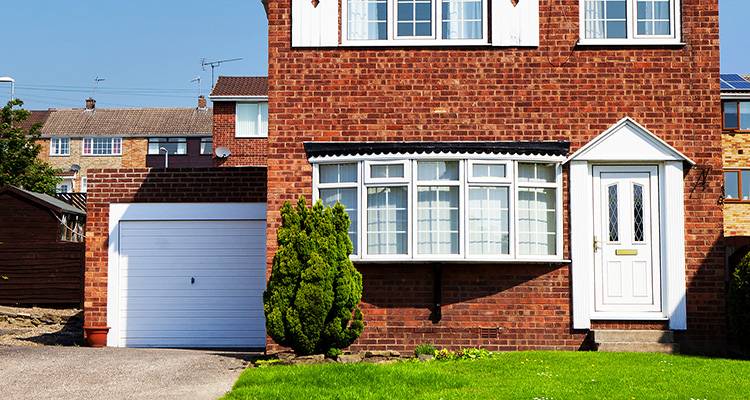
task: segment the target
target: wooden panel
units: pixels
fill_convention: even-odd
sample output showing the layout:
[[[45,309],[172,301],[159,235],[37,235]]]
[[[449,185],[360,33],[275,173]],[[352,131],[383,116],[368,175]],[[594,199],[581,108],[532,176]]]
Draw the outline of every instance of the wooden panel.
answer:
[[[61,304],[81,306],[83,295],[84,243],[67,243],[63,242],[47,244],[43,246],[13,245],[6,242],[0,246],[0,275],[7,276],[7,280],[0,281],[0,304],[6,305]]]
[[[292,0],[292,47],[333,47],[338,46],[339,8],[339,2],[330,0],[320,0],[316,7],[311,0]]]
[[[539,5],[538,0],[520,0],[514,5],[511,0],[492,0],[492,46],[539,46]]]

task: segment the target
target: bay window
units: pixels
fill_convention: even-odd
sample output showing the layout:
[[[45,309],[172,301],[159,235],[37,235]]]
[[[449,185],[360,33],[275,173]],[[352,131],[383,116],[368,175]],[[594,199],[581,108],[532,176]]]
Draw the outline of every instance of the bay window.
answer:
[[[371,260],[507,260],[558,260],[562,258],[561,239],[561,167],[558,161],[499,159],[434,158],[415,155],[401,159],[349,159],[339,162],[328,159],[323,162],[314,162],[314,197],[329,206],[339,202],[345,207],[352,221],[349,234],[355,249],[354,259]]]
[[[104,137],[89,137],[83,139],[83,155],[122,155],[122,138]]]
[[[345,44],[355,45],[386,44],[394,45],[403,44],[455,43],[460,44],[487,44],[487,0],[346,0],[342,3],[344,7],[343,39]]]
[[[680,25],[680,0],[581,0],[581,44],[650,44],[679,43]]]

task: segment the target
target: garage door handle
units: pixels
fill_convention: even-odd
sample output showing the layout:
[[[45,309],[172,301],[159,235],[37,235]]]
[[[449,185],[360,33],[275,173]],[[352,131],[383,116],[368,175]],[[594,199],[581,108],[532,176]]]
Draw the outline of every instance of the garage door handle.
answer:
[[[195,278],[193,277],[191,277],[191,281],[190,279],[191,285],[195,283]]]

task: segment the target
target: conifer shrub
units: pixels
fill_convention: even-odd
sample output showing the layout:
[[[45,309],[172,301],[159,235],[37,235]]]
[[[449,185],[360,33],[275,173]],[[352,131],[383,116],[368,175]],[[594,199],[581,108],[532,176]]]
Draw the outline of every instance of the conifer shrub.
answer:
[[[297,355],[328,353],[348,347],[360,336],[364,328],[363,317],[358,305],[362,295],[362,277],[349,258],[353,248],[348,232],[350,220],[343,206],[337,203],[334,207],[325,207],[320,200],[309,209],[303,197],[299,197],[296,207],[286,201],[281,208],[281,225],[277,232],[278,247],[273,259],[271,275],[264,296],[264,308],[267,332],[277,344],[293,349]]]
[[[750,351],[750,319],[750,251],[737,263],[732,273],[730,281],[728,305],[730,328],[733,337],[744,351]]]

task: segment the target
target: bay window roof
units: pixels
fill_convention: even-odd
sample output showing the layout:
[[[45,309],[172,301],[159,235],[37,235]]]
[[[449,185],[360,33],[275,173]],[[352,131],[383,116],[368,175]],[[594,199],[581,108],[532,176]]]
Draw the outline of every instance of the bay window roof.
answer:
[[[570,148],[570,143],[566,141],[480,141],[430,142],[403,142],[305,142],[304,147],[309,159],[317,158],[365,155],[394,154],[512,154],[516,155],[566,157]]]

